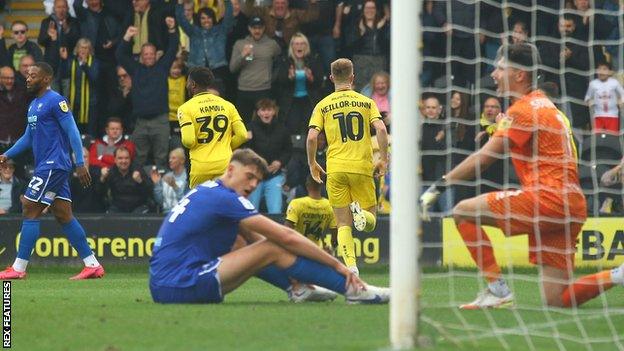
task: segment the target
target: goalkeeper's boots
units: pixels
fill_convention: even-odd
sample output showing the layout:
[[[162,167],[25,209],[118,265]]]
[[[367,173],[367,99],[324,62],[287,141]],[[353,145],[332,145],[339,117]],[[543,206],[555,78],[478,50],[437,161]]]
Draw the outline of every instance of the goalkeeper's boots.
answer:
[[[383,304],[387,303],[390,299],[390,288],[378,287],[370,285],[366,285],[364,289],[358,289],[350,285],[345,294],[347,304]]]
[[[366,218],[359,204],[356,200],[349,205],[352,213],[353,221],[355,229],[359,231],[363,231],[365,229],[366,225]]]
[[[0,272],[0,280],[5,280],[22,279],[26,278],[26,272],[22,272],[16,271],[12,266],[8,266],[4,271]]]
[[[475,300],[470,303],[464,304],[459,306],[460,309],[471,310],[483,309],[490,308],[508,308],[513,307],[513,293],[509,292],[507,295],[500,297],[493,294],[490,290],[486,288],[485,290],[480,293]]]
[[[101,278],[103,277],[105,273],[104,268],[100,265],[99,265],[95,267],[86,267],[78,274],[70,278],[70,280],[77,280],[92,279]]]
[[[319,286],[308,284],[304,284],[298,283],[293,285],[291,290],[288,293],[289,300],[296,303],[307,302],[316,302],[333,301],[338,295],[338,294],[328,289]]]

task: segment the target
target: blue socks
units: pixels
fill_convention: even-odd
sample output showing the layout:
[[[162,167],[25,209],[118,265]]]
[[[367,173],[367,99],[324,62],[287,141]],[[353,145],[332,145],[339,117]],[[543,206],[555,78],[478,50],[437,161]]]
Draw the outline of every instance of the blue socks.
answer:
[[[62,229],[67,236],[71,244],[77,251],[81,259],[83,259],[93,253],[86,239],[86,235],[84,229],[79,223],[76,218],[72,218],[72,220],[68,223],[63,225]]]
[[[256,277],[261,279],[275,286],[276,287],[285,291],[289,288],[291,284],[287,273],[283,270],[282,270],[274,265],[269,265],[261,271],[256,274]]]
[[[40,233],[40,221],[37,219],[33,220],[25,219],[22,224],[21,233],[18,249],[17,257],[24,260],[29,260],[37,239]]]
[[[297,257],[295,263],[291,266],[284,270],[287,275],[303,283],[314,284],[326,288],[344,295],[346,291],[346,278],[335,270],[318,262],[302,257]]]

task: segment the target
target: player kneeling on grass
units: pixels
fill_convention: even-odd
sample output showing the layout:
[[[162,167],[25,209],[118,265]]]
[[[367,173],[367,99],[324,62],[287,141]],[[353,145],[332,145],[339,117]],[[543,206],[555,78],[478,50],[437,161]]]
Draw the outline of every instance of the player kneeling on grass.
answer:
[[[426,219],[426,209],[433,205],[446,186],[473,178],[477,169],[485,169],[504,153],[507,144],[522,189],[486,193],[480,196],[462,201],[454,209],[453,214],[457,228],[479,269],[488,281],[488,288],[472,302],[459,307],[463,309],[476,309],[509,306],[513,304],[513,295],[501,274],[501,270],[496,261],[490,240],[480,225],[486,225],[500,228],[507,235],[529,234],[529,260],[540,267],[542,291],[546,305],[562,307],[577,306],[593,298],[616,284],[624,285],[624,266],[583,277],[570,285],[570,281],[573,270],[576,240],[586,218],[586,203],[578,178],[576,153],[567,123],[562,115],[542,91],[535,89],[536,81],[534,72],[539,62],[539,54],[533,45],[524,43],[502,47],[493,76],[500,96],[510,98],[512,104],[498,123],[497,130],[481,150],[471,155],[428,189],[420,198]]]
[[[295,230],[322,248],[324,247],[327,252],[331,253],[336,245],[337,230],[336,221],[333,211],[328,199],[322,197],[321,192],[322,185],[318,183],[309,175],[305,183],[308,196],[298,198],[291,201],[287,210],[284,225]],[[338,295],[331,291],[311,285],[301,284],[295,280],[291,280],[292,286],[291,292],[289,295],[290,300],[295,302],[312,301],[323,301],[333,299]],[[324,242],[324,236],[327,233],[331,233],[331,242]]]
[[[155,303],[221,303],[224,295],[236,289],[252,276],[256,276],[284,290],[288,290],[290,286],[289,276],[300,282],[321,286],[344,295],[348,303],[386,303],[389,299],[389,289],[367,285],[336,259],[296,232],[261,215],[246,198],[268,172],[266,161],[249,149],[235,151],[224,175],[216,181],[208,181],[191,190],[166,217],[155,241],[153,255],[150,261],[150,290]],[[231,252],[237,233],[241,234],[250,245]]]

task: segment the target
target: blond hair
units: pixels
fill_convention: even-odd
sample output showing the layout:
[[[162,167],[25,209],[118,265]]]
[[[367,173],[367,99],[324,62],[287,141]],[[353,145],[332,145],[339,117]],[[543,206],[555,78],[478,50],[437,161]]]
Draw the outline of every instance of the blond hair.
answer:
[[[351,60],[344,58],[340,58],[331,63],[331,74],[335,83],[343,83],[348,82],[350,78],[353,74],[353,64]]]
[[[169,153],[169,155],[175,155],[179,157],[180,159],[185,160],[186,160],[186,156],[183,148],[179,147],[172,149]]]
[[[77,42],[75,46],[73,51],[74,53],[74,55],[78,55],[78,48],[82,46],[88,46],[89,48],[89,54],[92,55],[94,54],[94,50],[93,46],[91,42],[88,38],[80,38]]]
[[[310,50],[310,46],[308,38],[303,34],[300,32],[296,32],[291,38],[288,49],[288,56],[293,59],[295,59],[295,58],[292,46],[295,39],[302,39],[305,43],[307,48],[304,51],[304,57],[309,55],[311,51]]]

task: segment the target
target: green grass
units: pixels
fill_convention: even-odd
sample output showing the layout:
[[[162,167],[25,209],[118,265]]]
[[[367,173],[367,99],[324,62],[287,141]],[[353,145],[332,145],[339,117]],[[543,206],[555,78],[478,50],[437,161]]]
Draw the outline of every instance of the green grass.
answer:
[[[388,347],[388,306],[346,306],[341,299],[331,303],[293,304],[287,302],[285,294],[257,280],[253,280],[226,297],[226,303],[219,305],[156,305],[150,300],[145,267],[109,267],[105,279],[90,281],[71,282],[66,279],[80,269],[76,267],[32,267],[28,280],[13,282],[12,303],[13,348],[17,350],[322,350],[378,350]],[[565,337],[583,339],[583,331],[599,342],[588,347],[581,343],[560,339],[562,350],[616,350],[613,337],[623,343],[624,309],[624,289],[618,287],[606,294],[606,299],[593,301],[574,313],[568,310],[552,309],[546,313],[541,310],[535,283],[521,279],[513,281],[519,307],[513,310],[477,311],[458,311],[455,303],[471,300],[480,286],[474,272],[455,272],[451,276],[433,272],[425,274],[422,296],[423,309],[421,323],[423,334],[429,337],[434,350],[500,350],[507,346],[513,350],[529,350],[529,341],[536,350],[557,349],[552,324]],[[374,284],[388,284],[388,275],[385,269],[364,271],[362,277]],[[617,330],[615,336],[609,329],[602,306],[605,300],[613,309],[608,315]],[[535,277],[530,270],[518,278]],[[522,330],[519,320],[523,322],[526,330]]]

